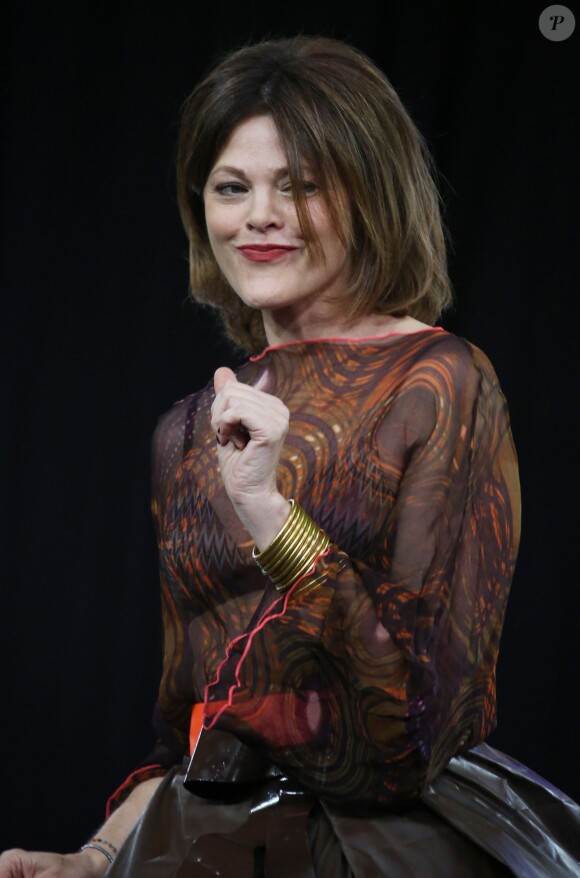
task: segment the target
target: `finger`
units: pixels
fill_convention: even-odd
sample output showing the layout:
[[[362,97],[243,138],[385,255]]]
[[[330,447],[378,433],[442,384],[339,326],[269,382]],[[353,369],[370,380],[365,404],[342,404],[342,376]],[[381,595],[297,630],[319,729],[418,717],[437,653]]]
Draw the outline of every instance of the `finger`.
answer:
[[[233,371],[227,367],[219,367],[214,374],[214,385],[215,397],[210,410],[212,419],[219,415],[227,407],[228,403],[225,395],[223,391],[228,384],[232,387],[239,387],[245,385],[240,385]]]
[[[258,386],[242,383],[230,379],[231,371],[223,367],[219,371],[218,382],[225,372],[226,380],[211,406],[210,419],[212,430],[216,433],[218,444],[225,446],[235,435],[239,440],[234,444],[240,449],[246,446],[250,438],[258,438],[262,441],[275,441],[288,430],[289,410],[279,398],[265,392],[261,388],[267,379],[267,372],[258,379]]]
[[[230,441],[239,450],[243,450],[250,440],[250,432],[243,423],[241,412],[230,409],[222,414],[216,435],[218,444],[224,447]]]
[[[228,437],[228,441],[224,444],[232,443],[238,451],[243,451],[250,440],[250,435],[243,427],[232,430]]]
[[[243,436],[244,432],[260,444],[270,445],[281,441],[287,433],[289,421],[289,411],[281,402],[267,407],[257,404],[257,401],[239,400],[213,416],[211,421],[213,432],[229,439],[233,432]],[[247,435],[242,438],[247,440]]]
[[[214,383],[215,397],[211,407],[212,415],[222,407],[226,407],[232,399],[254,399],[256,395],[265,396],[270,400],[276,398],[265,390],[269,382],[269,375],[267,371],[261,374],[254,384],[248,384],[238,381],[233,371],[226,367],[219,367],[214,376]]]
[[[250,433],[242,424],[238,423],[230,425],[223,422],[216,435],[217,443],[222,447],[226,446],[230,441],[239,450],[243,450],[250,440]]]
[[[239,381],[234,377],[233,381],[229,376],[216,394],[210,409],[211,417],[219,417],[222,411],[226,409],[236,401],[247,401],[248,405],[259,401],[261,405],[281,404],[281,400],[264,390],[268,382],[268,373],[263,373],[255,384],[248,384]],[[221,367],[218,372],[226,371],[227,367]],[[214,385],[219,386],[221,375]],[[231,369],[227,371],[232,375]]]
[[[232,381],[228,380],[221,390],[217,394],[211,406],[210,413],[210,421],[213,429],[216,433],[221,424],[224,413],[230,410],[235,406],[242,412],[256,405],[256,392],[254,388],[237,381]],[[240,417],[240,423],[244,420]]]
[[[237,381],[235,374],[229,367],[219,367],[214,374],[214,390],[217,395],[229,381]]]

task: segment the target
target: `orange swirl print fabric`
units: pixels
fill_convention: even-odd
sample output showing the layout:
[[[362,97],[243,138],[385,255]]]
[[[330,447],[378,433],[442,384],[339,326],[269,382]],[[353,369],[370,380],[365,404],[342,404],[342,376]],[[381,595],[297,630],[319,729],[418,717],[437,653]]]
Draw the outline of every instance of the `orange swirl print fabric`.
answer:
[[[278,481],[282,495],[295,498],[331,537],[331,547],[311,574],[281,597],[251,561],[252,540],[239,522],[221,483],[208,413],[214,394],[211,386],[177,404],[158,424],[154,444],[153,510],[158,531],[166,650],[157,716],[158,744],[146,764],[176,761],[186,753],[192,703],[204,701],[204,727],[230,731],[265,756],[306,789],[328,799],[388,806],[416,798],[453,756],[484,740],[495,724],[495,668],[506,603],[519,541],[520,504],[517,465],[506,403],[486,355],[467,342],[439,329],[412,334],[364,340],[321,340],[274,347],[239,369],[238,380],[253,383],[265,375],[267,391],[280,397],[291,411],[290,427],[279,466]]]

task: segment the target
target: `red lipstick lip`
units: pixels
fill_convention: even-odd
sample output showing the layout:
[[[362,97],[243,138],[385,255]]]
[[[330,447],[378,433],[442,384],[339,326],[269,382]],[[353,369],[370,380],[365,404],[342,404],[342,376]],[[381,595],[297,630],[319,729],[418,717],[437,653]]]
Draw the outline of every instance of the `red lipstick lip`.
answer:
[[[299,249],[296,247],[287,245],[265,244],[259,245],[242,245],[237,248],[243,257],[247,260],[256,263],[268,263],[277,262],[284,259],[289,254]]]
[[[248,250],[252,250],[258,252],[266,252],[272,250],[294,250],[299,248],[290,245],[266,244],[249,244],[247,245],[239,245],[237,249],[244,251]]]

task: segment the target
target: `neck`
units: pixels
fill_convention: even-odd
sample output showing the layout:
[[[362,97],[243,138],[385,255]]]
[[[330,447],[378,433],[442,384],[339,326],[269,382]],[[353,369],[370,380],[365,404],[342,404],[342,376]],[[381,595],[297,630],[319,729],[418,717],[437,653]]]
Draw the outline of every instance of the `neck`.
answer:
[[[363,338],[386,335],[393,332],[410,333],[431,327],[411,317],[396,317],[385,314],[373,314],[365,315],[349,322],[342,319],[328,319],[328,315],[318,320],[312,319],[307,322],[296,321],[288,322],[279,319],[279,315],[271,312],[263,312],[264,325],[268,346],[274,346],[291,342],[327,338]]]

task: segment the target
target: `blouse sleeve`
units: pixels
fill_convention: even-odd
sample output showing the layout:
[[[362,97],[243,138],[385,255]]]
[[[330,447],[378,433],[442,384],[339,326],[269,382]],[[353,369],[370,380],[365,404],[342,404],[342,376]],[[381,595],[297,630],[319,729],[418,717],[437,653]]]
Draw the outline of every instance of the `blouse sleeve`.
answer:
[[[495,668],[505,607],[519,540],[519,487],[516,461],[506,404],[491,365],[480,351],[466,345],[416,363],[397,393],[385,400],[369,434],[369,490],[381,492],[383,517],[376,539],[364,557],[349,557],[334,541],[313,570],[281,597],[269,582],[260,606],[246,634],[232,643],[215,679],[206,690],[204,727],[227,730],[261,751],[290,776],[320,796],[333,800],[389,805],[413,799],[441,771],[451,757],[483,740],[495,726]],[[308,497],[296,498],[309,511]]]
[[[152,478],[151,507],[156,533],[159,538],[160,525],[163,504],[181,462],[187,424],[187,413],[190,409],[193,397],[188,398],[177,403],[159,420],[153,436],[152,445]],[[106,809],[107,817],[123,802],[138,784],[151,778],[162,776],[174,765],[180,763],[185,752],[183,740],[163,715],[159,703],[156,703],[153,717],[153,727],[157,736],[153,749],[134,769],[108,799]],[[161,596],[164,625],[166,632],[168,627],[167,620],[171,615],[167,608],[168,591],[162,584]]]

